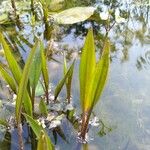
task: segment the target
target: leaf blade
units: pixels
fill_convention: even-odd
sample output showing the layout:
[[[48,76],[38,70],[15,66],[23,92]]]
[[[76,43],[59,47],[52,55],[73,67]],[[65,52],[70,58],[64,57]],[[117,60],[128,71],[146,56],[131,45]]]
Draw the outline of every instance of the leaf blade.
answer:
[[[52,16],[54,20],[55,21],[60,24],[73,24],[79,22],[84,21],[90,17],[94,13],[95,9],[94,7],[76,7],[68,9],[56,14],[52,15]]]
[[[91,91],[90,92],[91,86],[91,81],[93,77],[93,74],[95,70],[96,59],[95,56],[95,50],[94,41],[93,32],[91,28],[88,32],[85,42],[82,52],[80,63],[79,73],[80,87],[80,101],[82,108],[82,110],[88,109],[90,101],[91,101],[90,95]]]
[[[21,111],[23,98],[24,96],[24,90],[26,90],[29,76],[30,71],[31,67],[31,63],[32,63],[35,52],[36,50],[36,48],[37,42],[34,47],[32,49],[29,55],[27,60],[23,71],[22,78],[19,85],[17,97],[16,102],[16,118],[17,122],[20,122]],[[24,103],[26,102],[25,100]]]
[[[65,83],[67,78],[68,78],[68,75],[69,77],[72,72],[74,67],[74,65],[75,61],[73,61],[72,65],[70,67],[63,78],[62,77],[62,81],[61,79],[57,86],[54,93],[54,100],[56,100],[61,90]]]
[[[46,139],[46,144],[48,149],[45,150],[53,150],[54,148],[54,147],[51,141],[46,132],[42,127],[42,126],[39,125],[38,122],[28,115],[27,114],[23,114],[31,127],[35,134],[38,139],[40,139],[41,135],[41,130],[43,132],[44,136]]]
[[[10,74],[9,74],[7,70],[6,72],[6,70],[0,63],[0,70],[1,74],[5,80],[8,84],[15,94],[16,94],[17,90],[16,88],[16,84],[14,80]]]
[[[96,68],[95,77],[94,79],[95,83],[93,86],[93,90],[95,86],[96,87],[94,96],[93,100],[94,98],[94,102],[93,106],[94,105],[96,104],[104,89],[104,85],[105,86],[108,75],[110,62],[109,59],[110,43],[106,38],[106,41],[103,49],[103,53],[101,58],[97,64]]]

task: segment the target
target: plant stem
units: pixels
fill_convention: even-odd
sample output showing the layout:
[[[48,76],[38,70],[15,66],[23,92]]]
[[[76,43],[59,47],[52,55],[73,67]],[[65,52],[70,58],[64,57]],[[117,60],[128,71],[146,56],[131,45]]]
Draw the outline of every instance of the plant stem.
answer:
[[[34,2],[35,1],[31,0],[31,10],[34,15]]]
[[[24,147],[22,135],[22,124],[20,123],[19,122],[17,126],[18,130],[18,136],[19,140],[18,138],[19,144],[19,150],[24,150]]]
[[[13,7],[15,14],[16,12],[17,8],[16,10],[15,0],[11,0],[11,1],[12,9]]]
[[[46,97],[46,101],[48,105],[49,103],[49,94],[48,89],[46,89],[45,95]]]
[[[85,140],[85,136],[88,130],[88,126],[90,117],[91,111],[87,111],[83,113],[82,118],[81,130],[80,137],[82,140]]]
[[[34,114],[34,105],[35,93],[35,88],[32,88],[32,95],[31,99],[32,103],[32,110]]]

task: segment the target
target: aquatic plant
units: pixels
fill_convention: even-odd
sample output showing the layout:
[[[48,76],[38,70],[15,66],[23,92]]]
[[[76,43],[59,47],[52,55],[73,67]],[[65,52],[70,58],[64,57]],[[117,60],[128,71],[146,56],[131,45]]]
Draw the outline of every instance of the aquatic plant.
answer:
[[[42,60],[43,71],[45,71],[45,67],[43,64],[44,56],[39,53],[41,53],[41,49],[38,48],[40,42],[36,42],[34,47],[32,48],[28,58],[26,62],[23,71],[20,67],[16,61],[13,55],[2,34],[0,32],[0,42],[1,42],[4,49],[5,54],[8,65],[10,70],[7,70],[1,63],[0,67],[0,71],[2,75],[11,88],[15,94],[17,94],[15,109],[16,113],[15,114],[16,122],[18,130],[19,141],[19,145],[21,150],[24,149],[23,141],[22,136],[22,123],[21,116],[24,111],[32,118],[33,117],[34,107],[35,95],[35,91],[39,78],[41,71],[41,58]],[[45,111],[44,110],[42,106],[46,106],[41,102],[40,107],[41,105],[41,110]],[[31,93],[30,89],[31,87],[32,91]],[[46,74],[45,72],[44,75]],[[38,64],[38,68],[37,66]]]
[[[89,120],[91,113],[94,107],[98,101],[101,95],[105,85],[108,74],[109,66],[109,54],[110,44],[108,40],[105,41],[103,49],[101,58],[96,63],[95,49],[93,33],[92,29],[90,29],[87,35],[84,46],[82,52],[80,63],[79,77],[80,83],[80,100],[83,114],[82,115],[82,121],[80,137],[84,140],[85,140],[85,136],[87,132]]]

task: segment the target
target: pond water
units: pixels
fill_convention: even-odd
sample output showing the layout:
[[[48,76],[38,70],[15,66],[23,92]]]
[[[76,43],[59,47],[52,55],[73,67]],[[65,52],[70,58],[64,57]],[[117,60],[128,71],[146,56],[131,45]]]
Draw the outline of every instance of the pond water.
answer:
[[[103,131],[102,123],[97,127],[90,126],[89,133],[88,132],[89,140],[88,144],[80,144],[76,138],[77,132],[70,123],[64,120],[62,129],[64,130],[67,142],[65,141],[59,136],[57,140],[56,149],[61,150],[77,150],[81,149],[88,150],[150,150],[150,71],[150,21],[149,12],[150,6],[146,0],[141,3],[135,0],[122,2],[115,0],[111,2],[104,0],[87,0],[83,1],[77,0],[76,2],[68,1],[65,7],[67,8],[75,6],[92,6],[97,7],[98,10],[104,10],[108,8],[114,11],[119,8],[126,20],[124,23],[117,23],[114,25],[109,33],[109,37],[111,42],[111,62],[109,75],[105,90],[104,91],[100,101],[96,106],[93,112],[101,121],[106,126]],[[46,45],[52,44],[52,49],[49,53],[50,58],[49,63],[50,80],[53,88],[61,78],[63,74],[63,53],[65,50],[67,61],[70,64],[75,57],[76,59],[72,88],[72,96],[73,104],[76,108],[79,116],[81,114],[79,96],[79,86],[78,75],[80,54],[88,28],[92,26],[94,31],[97,55],[99,55],[105,33],[103,24],[93,20],[89,20],[71,25],[59,25],[54,23],[52,26],[45,24],[40,20],[36,22],[35,27],[31,26],[31,12],[29,8],[28,1],[24,5],[20,3],[20,7],[24,7],[22,11],[20,11],[20,21],[15,24],[12,22],[0,22],[0,28],[5,34],[9,42],[13,49],[17,60],[22,64],[27,57],[30,49],[34,42],[35,35],[41,37]],[[17,136],[15,131],[12,132],[11,142],[6,140],[0,144],[0,149],[5,150],[9,149],[16,150]],[[11,98],[8,93],[9,93],[2,80],[1,83],[0,99],[7,99]],[[3,9],[4,2],[8,3],[5,1],[0,3],[0,16]],[[25,149],[30,150],[30,144],[26,144]],[[3,132],[1,132],[0,136],[3,141]],[[50,134],[52,141],[54,141],[54,137]],[[65,92],[61,92],[61,96],[63,97]],[[5,8],[6,10],[3,14],[9,10],[9,8]],[[0,116],[5,115],[6,111],[1,114]],[[40,17],[40,9],[37,11]],[[3,55],[0,60],[4,61]],[[28,135],[24,134],[24,138]]]

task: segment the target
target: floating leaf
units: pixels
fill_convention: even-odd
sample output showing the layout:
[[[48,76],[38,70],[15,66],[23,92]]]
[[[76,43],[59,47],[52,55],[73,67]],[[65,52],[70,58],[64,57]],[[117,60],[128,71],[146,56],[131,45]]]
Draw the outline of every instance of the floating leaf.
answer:
[[[73,24],[79,22],[84,21],[90,17],[94,13],[95,9],[94,7],[76,7],[68,9],[56,14],[52,15],[52,16],[56,22],[58,22],[60,24]]]

